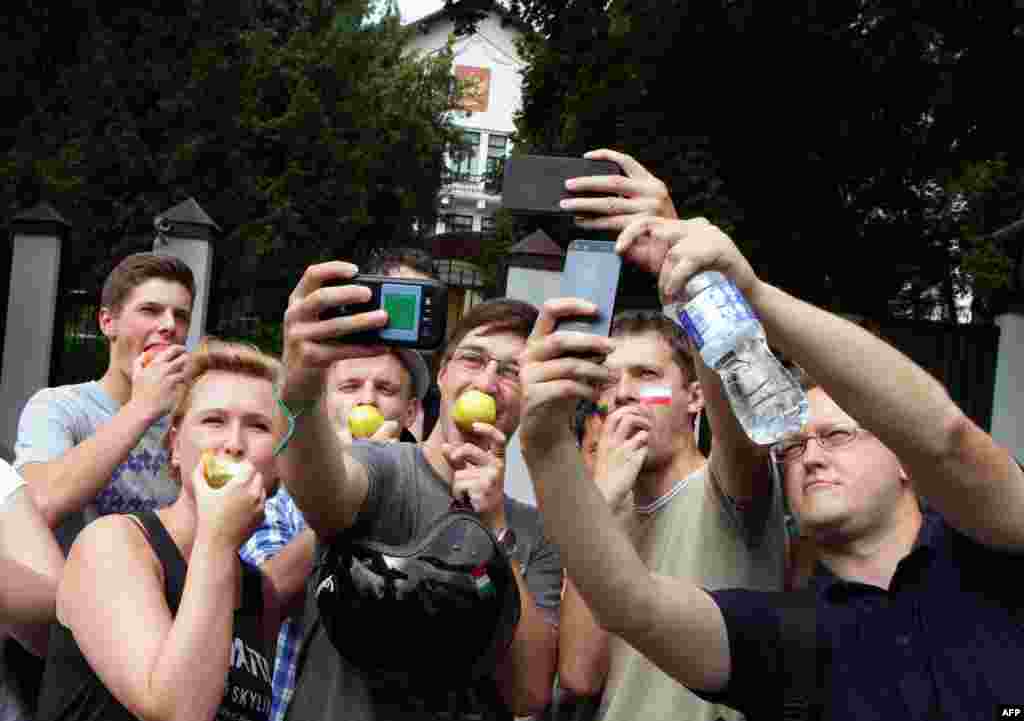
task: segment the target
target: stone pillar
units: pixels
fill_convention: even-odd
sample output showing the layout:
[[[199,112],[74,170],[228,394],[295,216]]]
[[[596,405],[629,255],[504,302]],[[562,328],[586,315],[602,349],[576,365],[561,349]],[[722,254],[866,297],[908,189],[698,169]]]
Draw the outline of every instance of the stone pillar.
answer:
[[[511,248],[502,264],[501,295],[529,302],[539,307],[547,300],[560,296],[561,273],[564,263],[564,251],[542,231],[538,230]],[[505,490],[511,496],[521,501],[536,505],[534,489],[521,454],[518,432],[510,439],[506,454],[506,477]]]
[[[1009,449],[1020,461],[1024,462],[1024,367],[1024,218],[993,232],[992,238],[1003,247],[1014,263],[1008,289],[994,298],[994,320],[1000,330],[992,413],[991,433],[994,439]]]
[[[174,256],[188,264],[194,275],[196,290],[193,306],[191,322],[186,343],[187,348],[194,349],[200,339],[206,332],[206,320],[209,306],[214,252],[212,242],[221,230],[192,197],[156,216],[154,220],[157,236],[154,242],[154,252]]]
[[[1020,460],[1024,463],[1024,305],[1018,303],[996,317],[995,322],[1000,329],[1000,333],[994,390],[991,433],[994,439],[1005,446]]]
[[[48,385],[55,330],[55,317],[62,246],[72,226],[51,206],[44,203],[15,216],[10,225],[12,240],[12,260],[2,368],[0,379],[0,457],[11,459],[16,438],[18,417],[25,403],[32,394]]]

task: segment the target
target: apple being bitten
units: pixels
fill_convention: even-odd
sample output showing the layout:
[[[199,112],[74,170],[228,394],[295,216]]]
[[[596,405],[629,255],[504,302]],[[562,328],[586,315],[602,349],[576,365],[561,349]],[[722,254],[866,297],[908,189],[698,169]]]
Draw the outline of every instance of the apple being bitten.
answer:
[[[208,449],[202,452],[201,460],[204,478],[211,488],[220,488],[235,478],[246,475],[252,466],[246,461],[234,461],[226,457],[217,455],[214,451]]]

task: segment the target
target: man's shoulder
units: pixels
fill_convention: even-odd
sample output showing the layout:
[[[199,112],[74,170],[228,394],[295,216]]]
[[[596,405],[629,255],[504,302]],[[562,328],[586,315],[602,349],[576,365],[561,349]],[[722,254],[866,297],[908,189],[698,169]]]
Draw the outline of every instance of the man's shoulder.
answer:
[[[36,405],[69,405],[82,406],[87,404],[99,408],[105,408],[100,390],[95,380],[82,383],[70,384],[42,388],[35,392],[29,399],[27,406]]]

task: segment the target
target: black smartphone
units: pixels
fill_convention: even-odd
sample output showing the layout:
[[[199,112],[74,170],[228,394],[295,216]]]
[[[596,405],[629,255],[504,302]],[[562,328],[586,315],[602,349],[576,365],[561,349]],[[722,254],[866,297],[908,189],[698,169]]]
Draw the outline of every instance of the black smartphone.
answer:
[[[572,194],[565,189],[565,181],[571,178],[586,176],[622,175],[621,170],[616,163],[576,157],[522,155],[509,157],[505,162],[504,177],[502,192],[502,205],[512,213],[523,214],[567,214],[558,206],[561,199],[572,197],[589,197],[589,194]]]
[[[621,270],[621,257],[615,253],[614,241],[590,240],[573,240],[569,246],[561,279],[560,293],[562,297],[576,297],[590,301],[598,307],[598,314],[594,316],[561,320],[556,330],[569,330],[609,336]]]
[[[443,283],[433,280],[362,274],[352,279],[337,284],[366,286],[371,292],[371,299],[367,302],[333,307],[322,312],[321,320],[357,314],[382,309],[388,312],[389,322],[384,328],[339,337],[337,342],[374,345],[379,344],[423,350],[432,350],[440,347],[446,338],[447,304],[447,286]]]

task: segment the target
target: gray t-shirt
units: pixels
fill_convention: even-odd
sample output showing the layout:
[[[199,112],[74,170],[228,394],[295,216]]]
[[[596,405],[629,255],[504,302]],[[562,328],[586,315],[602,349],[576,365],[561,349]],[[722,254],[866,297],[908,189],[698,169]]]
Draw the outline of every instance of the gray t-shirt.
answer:
[[[53,461],[94,434],[98,428],[112,419],[121,408],[95,380],[87,383],[41,389],[29,399],[19,418],[14,467],[18,469],[28,463]],[[163,417],[151,426],[122,463],[117,466],[109,483],[83,511],[85,525],[101,515],[157,509],[172,503],[178,496],[178,485],[168,474],[167,452],[162,445],[169,421]]]
[[[309,586],[304,616],[305,640],[300,658],[295,692],[286,716],[289,721],[386,721],[438,718],[442,715],[424,711],[416,699],[401,696],[392,689],[375,688],[372,682],[340,657],[317,621],[318,616],[313,589]],[[452,499],[449,484],[434,472],[418,446],[404,443],[380,444],[356,442],[352,454],[366,466],[369,477],[369,494],[357,520],[369,538],[393,545],[403,544],[422,536],[432,521],[448,511]],[[533,600],[553,624],[557,624],[561,584],[561,566],[558,551],[543,535],[540,516],[536,509],[506,496],[505,507],[508,523],[518,536],[515,556]],[[476,699],[475,708],[460,707],[458,715],[445,718],[512,719],[511,713],[499,703],[495,684],[489,679],[471,694]],[[445,648],[437,650],[437,664],[445,664]],[[402,653],[401,647],[395,647],[395,653]]]

